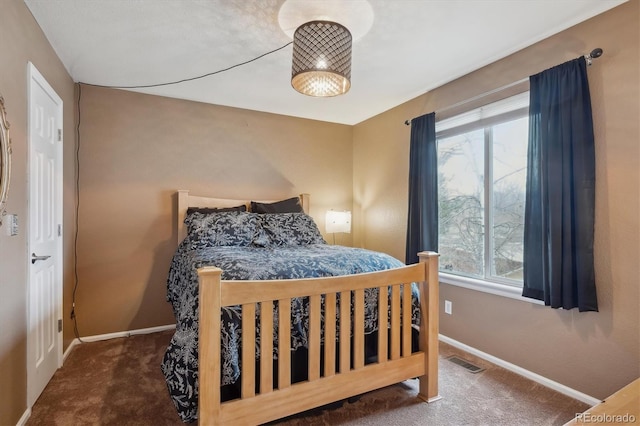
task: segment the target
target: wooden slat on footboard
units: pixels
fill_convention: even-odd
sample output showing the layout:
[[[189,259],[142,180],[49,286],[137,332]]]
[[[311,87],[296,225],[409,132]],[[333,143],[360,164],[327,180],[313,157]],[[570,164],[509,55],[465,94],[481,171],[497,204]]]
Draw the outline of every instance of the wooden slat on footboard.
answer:
[[[344,334],[349,335],[350,331],[350,304],[343,301],[350,301],[350,291],[345,291],[340,293],[340,327],[339,325],[340,333],[340,339],[339,370],[340,373],[347,373],[350,369],[350,363],[351,343],[350,339],[343,339]]]
[[[321,333],[320,329],[321,319],[321,314],[320,310],[321,304],[321,300],[320,295],[311,295],[309,302],[309,318],[308,361],[308,381],[314,381],[320,378],[320,357],[321,343],[320,339]],[[290,324],[290,320],[289,318],[288,324]]]
[[[260,393],[263,394],[273,391],[273,302],[269,301],[261,302],[260,319],[261,334],[260,339]],[[243,345],[245,344],[243,338]]]
[[[242,347],[242,373],[241,390],[242,398],[247,398],[255,395],[255,384],[254,380],[255,374],[255,340],[256,334],[254,321],[242,321],[242,335],[244,339]],[[242,305],[242,314],[243,318],[255,318],[256,309],[253,303]]]
[[[336,294],[332,293],[325,296],[325,312],[324,319],[325,323],[324,346],[324,376],[326,377],[334,375],[336,371]]]
[[[258,281],[220,281],[220,270],[216,268],[200,268],[200,383],[199,420],[201,424],[262,423],[417,376],[421,378],[420,397],[429,400],[437,399],[438,304],[437,293],[437,253],[421,253],[421,264],[381,272],[317,279]],[[242,398],[220,403],[220,307],[241,305],[243,318],[242,325]],[[308,352],[308,381],[291,384],[291,298],[309,297]],[[376,288],[379,293],[377,362],[365,364],[364,296],[366,288]],[[420,352],[411,353],[411,282],[419,282],[421,303]],[[260,304],[260,391],[255,395],[255,320],[256,304]],[[278,301],[278,387],[273,387],[273,304]],[[320,306],[324,297],[324,313]],[[336,309],[338,296],[340,309]],[[324,344],[320,340],[324,331]]]
[[[291,362],[290,326],[291,308],[291,299],[279,299],[279,315],[278,334],[279,338],[278,349],[278,389],[283,389],[289,387],[291,384],[291,372],[290,368]]]

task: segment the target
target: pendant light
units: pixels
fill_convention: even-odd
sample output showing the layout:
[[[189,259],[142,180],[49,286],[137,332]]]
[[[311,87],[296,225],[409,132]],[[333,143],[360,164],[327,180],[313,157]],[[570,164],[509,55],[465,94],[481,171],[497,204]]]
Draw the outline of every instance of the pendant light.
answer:
[[[294,89],[303,94],[318,97],[330,97],[344,94],[350,90],[352,42],[352,36],[349,30],[342,25],[335,22],[322,20],[315,20],[300,25],[294,33],[293,44],[292,76],[291,83]]]

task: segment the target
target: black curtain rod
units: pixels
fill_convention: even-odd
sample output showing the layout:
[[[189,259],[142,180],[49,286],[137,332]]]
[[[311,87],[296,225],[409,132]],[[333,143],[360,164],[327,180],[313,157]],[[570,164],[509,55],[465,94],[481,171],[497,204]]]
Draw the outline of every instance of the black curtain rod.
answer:
[[[458,107],[465,104],[482,98],[492,94],[496,93],[525,82],[529,80],[529,77],[522,79],[517,81],[481,94],[474,97],[457,103],[443,109],[439,111],[435,111],[441,113],[447,110]],[[587,62],[588,66],[592,65],[592,60],[601,57],[603,53],[603,49],[599,48],[594,48],[589,54],[585,54],[584,57]],[[411,120],[408,119],[403,122],[407,126],[411,124]]]

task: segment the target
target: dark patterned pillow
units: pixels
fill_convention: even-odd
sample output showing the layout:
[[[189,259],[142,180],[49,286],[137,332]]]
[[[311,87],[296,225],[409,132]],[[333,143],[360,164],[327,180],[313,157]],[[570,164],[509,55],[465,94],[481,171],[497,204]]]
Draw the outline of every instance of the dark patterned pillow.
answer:
[[[271,203],[266,203],[251,201],[251,211],[255,213],[263,214],[270,213],[300,213],[304,212],[303,208],[300,202],[300,197],[293,197],[291,198]]]
[[[313,218],[304,213],[287,213],[267,214],[259,214],[259,219],[261,223],[264,234],[265,242],[260,245],[269,246],[301,245],[318,244],[326,244]]]
[[[234,211],[230,212],[220,212],[205,214],[197,212],[188,215],[185,220],[188,230],[188,239],[190,244],[194,247],[235,246],[250,246],[257,231],[258,222],[256,214],[245,212]]]
[[[243,204],[235,207],[216,208],[200,207],[189,207],[187,210],[187,215],[196,212],[206,214],[211,213],[222,212],[226,212],[239,211],[243,212],[247,211],[247,206]]]

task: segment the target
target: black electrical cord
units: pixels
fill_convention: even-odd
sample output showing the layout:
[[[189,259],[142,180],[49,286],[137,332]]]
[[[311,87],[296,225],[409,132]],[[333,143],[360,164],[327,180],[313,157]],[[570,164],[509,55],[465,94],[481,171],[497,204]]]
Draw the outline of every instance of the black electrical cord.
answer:
[[[75,215],[75,226],[74,249],[74,284],[72,296],[72,307],[70,315],[71,318],[74,322],[74,335],[82,344],[83,342],[79,334],[77,316],[75,310],[76,293],[79,281],[78,276],[77,246],[78,240],[79,216],[80,197],[79,188],[80,164],[79,160],[80,144],[80,135],[81,113],[80,107],[82,86],[78,83],[77,113],[76,138],[76,148],[75,157],[76,175],[75,190],[76,194]]]
[[[77,248],[78,238],[80,195],[79,191],[80,177],[80,163],[79,159],[80,145],[81,103],[82,85],[105,88],[128,89],[133,89],[157,87],[177,84],[189,81],[200,79],[227,71],[243,65],[248,64],[285,48],[294,42],[289,43],[244,62],[236,64],[226,68],[194,77],[163,83],[133,86],[114,86],[85,83],[80,82],[77,84],[78,88],[77,109],[76,144],[75,160],[76,172],[76,178],[75,187],[76,195],[75,218],[74,259],[74,284],[72,296],[72,307],[70,316],[74,323],[74,336],[82,343],[84,343],[79,334],[77,316],[75,310],[76,293],[79,281],[78,274]]]
[[[241,63],[236,64],[226,68],[194,77],[169,82],[153,84],[129,86],[120,86],[104,85],[85,83],[81,83],[90,86],[106,88],[129,89],[133,89],[148,88],[172,85],[195,80],[200,79],[230,70],[240,66],[248,64],[285,48],[293,43],[292,41],[280,47],[260,55],[254,58]]]

